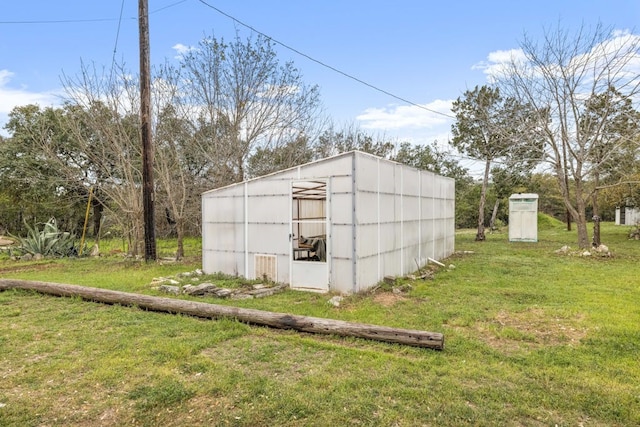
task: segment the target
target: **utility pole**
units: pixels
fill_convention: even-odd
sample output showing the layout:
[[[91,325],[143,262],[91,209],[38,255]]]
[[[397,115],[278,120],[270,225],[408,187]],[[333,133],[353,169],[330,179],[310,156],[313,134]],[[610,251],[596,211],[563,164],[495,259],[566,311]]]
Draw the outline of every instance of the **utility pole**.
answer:
[[[139,39],[140,61],[140,107],[143,171],[142,177],[143,181],[143,207],[145,254],[145,262],[157,260],[155,231],[154,206],[153,153],[152,137],[150,93],[151,89],[150,74],[150,58],[148,12],[148,0],[139,0]]]

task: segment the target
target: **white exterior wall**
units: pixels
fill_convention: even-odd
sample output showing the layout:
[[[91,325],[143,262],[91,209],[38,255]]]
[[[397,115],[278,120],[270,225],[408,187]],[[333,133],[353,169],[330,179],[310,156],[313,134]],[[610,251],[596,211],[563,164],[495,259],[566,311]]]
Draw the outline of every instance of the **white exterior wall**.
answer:
[[[640,222],[640,209],[635,207],[621,207],[616,208],[615,225],[630,225],[634,226]],[[621,215],[621,209],[624,209],[624,215]]]
[[[427,258],[442,259],[452,254],[454,250],[455,222],[455,183],[453,179],[442,177],[432,173],[418,170],[361,153],[356,153],[356,231],[357,253],[356,259],[357,279],[353,292],[363,290],[382,280],[386,275],[399,276],[415,271],[418,263],[422,266],[426,264]]]
[[[626,210],[625,221],[626,225],[635,225],[639,223],[640,221],[640,209],[636,208],[627,207]]]
[[[351,152],[238,184],[207,192],[202,195],[203,227],[203,270],[207,273],[221,272],[255,278],[255,255],[271,255],[277,257],[277,281],[291,284],[292,260],[290,235],[291,229],[291,184],[297,180],[323,179],[327,181],[327,245],[328,289],[343,293],[352,293],[367,289],[380,281],[387,275],[400,276],[417,270],[416,260],[423,266],[428,258],[441,259],[453,254],[455,226],[454,180],[415,169],[359,152]]]
[[[266,181],[251,181],[214,192],[202,198],[203,224],[203,270],[207,272],[221,272],[255,278],[254,261],[254,254],[268,254],[277,256],[277,281],[284,281],[288,278],[281,266],[287,266],[289,254],[288,236],[289,232],[289,222],[281,219],[289,216],[290,199],[289,180],[280,178]],[[287,236],[286,242],[280,236]]]

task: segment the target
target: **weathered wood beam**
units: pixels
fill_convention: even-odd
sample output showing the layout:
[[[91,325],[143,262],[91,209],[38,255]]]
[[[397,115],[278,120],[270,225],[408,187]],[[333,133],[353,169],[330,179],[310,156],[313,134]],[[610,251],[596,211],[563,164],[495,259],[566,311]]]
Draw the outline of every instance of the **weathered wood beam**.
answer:
[[[47,282],[10,279],[0,279],[0,290],[19,289],[36,291],[45,294],[68,297],[79,297],[86,300],[110,304],[118,304],[126,306],[136,306],[147,310],[189,315],[204,318],[233,318],[245,323],[283,329],[291,329],[304,332],[363,338],[380,341],[439,350],[444,350],[444,336],[440,333],[389,327],[273,312],[212,304],[194,301],[144,295],[97,288]]]

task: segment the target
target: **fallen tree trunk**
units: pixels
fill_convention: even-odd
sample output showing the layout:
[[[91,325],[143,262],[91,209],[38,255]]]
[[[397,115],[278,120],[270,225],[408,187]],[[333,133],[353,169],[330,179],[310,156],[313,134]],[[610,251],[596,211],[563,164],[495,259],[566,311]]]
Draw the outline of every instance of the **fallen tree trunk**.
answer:
[[[304,316],[212,304],[200,302],[122,292],[97,288],[47,282],[6,279],[0,279],[0,290],[16,289],[31,290],[46,294],[69,297],[79,297],[83,299],[102,303],[134,306],[153,311],[184,314],[204,318],[220,318],[225,317],[234,318],[242,322],[282,329],[291,329],[304,332],[356,337],[380,341],[439,350],[444,349],[444,336],[440,333],[404,329]]]

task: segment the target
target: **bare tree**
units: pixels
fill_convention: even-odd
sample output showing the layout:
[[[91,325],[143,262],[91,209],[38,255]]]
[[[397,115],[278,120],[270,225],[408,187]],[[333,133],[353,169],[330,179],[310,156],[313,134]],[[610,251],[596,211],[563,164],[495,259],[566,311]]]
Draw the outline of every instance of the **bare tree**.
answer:
[[[73,137],[78,152],[82,154],[74,165],[65,162],[60,164],[62,173],[72,167],[80,167],[87,171],[84,178],[85,185],[94,187],[96,194],[102,205],[111,212],[111,218],[118,224],[129,243],[129,251],[131,255],[138,255],[143,241],[143,213],[141,191],[141,175],[142,167],[138,106],[139,97],[137,83],[121,68],[117,79],[112,79],[105,73],[83,64],[80,73],[75,77],[66,77],[64,82],[67,95],[67,101],[64,126]],[[48,157],[56,159],[56,153],[51,152]]]
[[[232,173],[231,182],[243,181],[247,176],[247,165],[250,157],[257,149],[270,150],[301,140],[307,134],[319,106],[319,91],[317,86],[308,86],[303,83],[301,74],[291,62],[279,63],[271,41],[261,36],[243,41],[238,36],[229,44],[212,36],[201,41],[198,46],[182,57],[179,73],[165,73],[180,77],[175,83],[181,85],[181,104],[190,106],[190,115],[196,129],[200,137],[197,142],[202,156],[212,165]]]
[[[615,141],[606,141],[606,150],[602,150],[610,114],[590,114],[588,118],[589,126],[584,125],[589,107],[588,100],[615,88],[622,98],[636,101],[640,91],[640,80],[637,64],[640,59],[640,36],[625,32],[613,31],[598,24],[592,31],[582,26],[574,35],[559,27],[553,31],[546,30],[540,44],[526,36],[521,44],[521,51],[502,67],[498,76],[499,85],[505,93],[533,106],[539,120],[546,124],[538,130],[545,143],[545,161],[550,165],[559,184],[565,205],[575,222],[578,234],[578,245],[582,248],[589,247],[586,207],[591,194],[589,184],[609,158],[625,140],[637,138],[637,133]]]
[[[591,134],[598,139],[592,141],[590,163],[594,166],[591,179],[592,184],[591,197],[594,225],[592,244],[597,247],[601,244],[599,223],[600,219],[599,198],[599,188],[603,180],[610,182],[617,177],[623,177],[633,170],[633,163],[637,162],[637,155],[640,150],[640,140],[634,139],[630,140],[628,136],[639,135],[640,115],[633,107],[631,99],[622,96],[615,88],[611,87],[604,93],[591,96],[586,102],[586,109],[581,118],[580,128],[583,132]],[[594,125],[601,129],[593,129]]]
[[[164,211],[162,217],[166,219],[167,226],[174,231],[177,239],[176,259],[181,259],[184,255],[184,240],[187,223],[192,216],[200,214],[199,190],[189,164],[189,158],[188,143],[193,137],[189,124],[178,117],[171,105],[165,105],[160,113],[155,138],[156,143],[155,161],[156,177],[159,187],[158,196],[158,206],[164,205]]]

